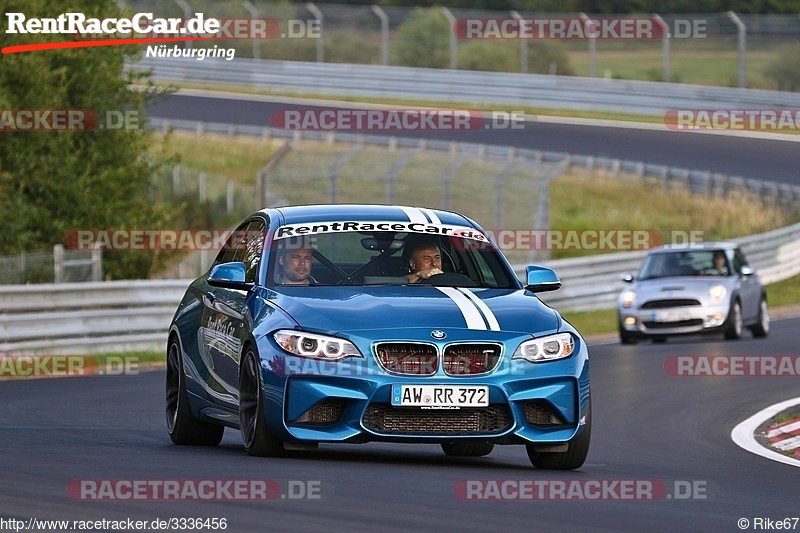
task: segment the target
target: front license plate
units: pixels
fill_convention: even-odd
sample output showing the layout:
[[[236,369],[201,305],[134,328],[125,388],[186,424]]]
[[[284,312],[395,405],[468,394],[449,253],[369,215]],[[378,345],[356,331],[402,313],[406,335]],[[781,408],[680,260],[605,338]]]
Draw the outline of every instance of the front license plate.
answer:
[[[489,397],[488,386],[456,386],[434,385],[393,385],[391,405],[396,406],[445,407],[484,407],[489,405]]]
[[[657,322],[676,322],[691,319],[691,314],[686,311],[674,311],[663,311],[654,313],[653,320]]]

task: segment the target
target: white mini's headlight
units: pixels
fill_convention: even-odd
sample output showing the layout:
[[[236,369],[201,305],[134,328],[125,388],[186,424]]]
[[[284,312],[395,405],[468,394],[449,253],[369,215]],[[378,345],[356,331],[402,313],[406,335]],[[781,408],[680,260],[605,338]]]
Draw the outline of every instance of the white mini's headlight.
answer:
[[[572,354],[575,346],[573,336],[569,333],[561,333],[523,342],[514,353],[512,358],[517,359],[523,359],[534,363],[550,361],[565,358]]]
[[[718,301],[724,299],[727,293],[727,291],[725,287],[721,285],[714,285],[709,289],[709,293],[712,301]]]
[[[628,291],[623,292],[621,298],[622,303],[623,307],[628,308],[632,306],[634,301],[636,297],[636,293],[630,290],[626,290]]]
[[[290,330],[279,330],[273,336],[279,346],[288,353],[299,356],[322,360],[338,360],[349,357],[364,357],[351,342],[339,338]]]

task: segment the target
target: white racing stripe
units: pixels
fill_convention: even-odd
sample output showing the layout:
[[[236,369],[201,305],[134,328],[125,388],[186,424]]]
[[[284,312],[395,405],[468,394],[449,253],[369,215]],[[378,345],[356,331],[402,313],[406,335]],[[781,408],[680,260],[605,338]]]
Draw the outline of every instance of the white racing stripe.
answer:
[[[430,220],[432,224],[441,224],[441,220],[439,218],[432,210],[424,208],[420,208],[420,211],[426,215]]]
[[[450,287],[435,287],[440,291],[451,299],[457,305],[465,320],[468,329],[479,330],[487,330],[486,323],[478,309],[469,298],[454,288]]]
[[[408,217],[410,222],[415,223],[428,223],[427,219],[421,210],[415,208],[403,206],[398,206],[405,212]]]
[[[465,288],[456,289],[469,298],[480,311],[481,311],[489,325],[489,329],[493,331],[501,331],[500,327],[496,317],[486,303],[471,291]]]

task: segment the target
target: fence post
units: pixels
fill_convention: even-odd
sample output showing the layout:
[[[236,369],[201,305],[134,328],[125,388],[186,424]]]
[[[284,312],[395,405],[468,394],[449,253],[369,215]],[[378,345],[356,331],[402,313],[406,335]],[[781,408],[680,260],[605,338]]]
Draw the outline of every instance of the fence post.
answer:
[[[192,9],[190,5],[184,0],[174,0],[177,5],[181,8],[184,14],[184,18],[188,20],[193,17]],[[192,49],[192,40],[188,40],[184,42],[184,49]]]
[[[57,244],[53,246],[54,262],[54,283],[61,283],[63,280],[63,270],[64,252],[64,248],[62,244]]]
[[[381,27],[381,51],[380,56],[382,65],[387,66],[389,65],[389,20],[387,15],[383,9],[376,5],[372,5],[371,8],[374,14],[380,19]]]
[[[596,23],[590,19],[585,13],[580,13],[580,19],[584,21],[584,34],[589,33],[589,26],[592,26],[591,36],[589,38],[589,77],[595,77],[597,72],[597,63],[596,52],[597,52],[595,31],[597,32]]]
[[[26,265],[25,252],[20,252],[19,262],[20,280],[20,284],[24,284],[25,282],[25,275]]]
[[[668,26],[660,15],[654,13],[653,16],[659,24],[663,32],[662,43],[663,78],[663,82],[670,82],[671,73],[670,72],[670,41],[671,35]]]
[[[99,243],[95,243],[91,251],[91,277],[92,281],[102,281],[102,249],[99,245]]]
[[[180,188],[180,165],[176,164],[172,168],[173,194],[175,195],[179,194]]]
[[[732,10],[727,13],[731,21],[736,25],[738,32],[738,84],[739,88],[746,88],[746,26],[741,20]]]
[[[528,38],[520,38],[520,73],[528,73]],[[522,17],[517,11],[513,10],[509,12],[513,18],[521,21]]]
[[[455,18],[449,9],[445,7],[439,7],[442,13],[448,21],[450,25],[449,31],[450,43],[450,69],[457,70],[458,46],[458,39],[454,31]]]
[[[244,0],[242,3],[243,7],[249,12],[250,16],[256,19],[260,16],[257,8],[248,0]],[[254,37],[252,40],[252,57],[255,59],[260,59],[260,42],[258,38]]]
[[[232,180],[228,179],[226,183],[226,210],[227,214],[232,214],[234,207],[234,185]]]
[[[206,201],[207,197],[206,180],[206,172],[200,172],[198,178],[199,200],[201,203]]]
[[[310,2],[306,4],[306,7],[312,14],[319,23],[320,32],[317,41],[317,63],[324,63],[324,48],[323,31],[324,33],[323,24],[323,13],[312,3]]]

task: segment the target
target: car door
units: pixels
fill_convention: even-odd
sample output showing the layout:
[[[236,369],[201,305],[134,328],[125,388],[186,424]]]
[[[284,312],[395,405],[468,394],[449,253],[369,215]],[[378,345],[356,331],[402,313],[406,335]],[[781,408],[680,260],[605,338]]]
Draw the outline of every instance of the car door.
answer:
[[[761,292],[761,286],[758,278],[756,274],[746,275],[742,274],[742,266],[750,266],[741,249],[736,248],[734,252],[733,263],[733,267],[736,274],[740,280],[740,297],[741,301],[743,318],[745,323],[749,323],[755,321],[758,316]]]
[[[210,286],[204,297],[204,306],[201,343],[204,353],[204,357],[215,379],[224,391],[227,401],[238,401],[238,370],[242,347],[252,325],[252,320],[247,310],[247,302],[250,292],[243,290]],[[257,283],[257,275],[265,233],[265,222],[260,219],[253,219],[237,228],[228,243],[229,253],[224,254],[214,263],[235,262],[243,262],[246,267],[246,282]]]

